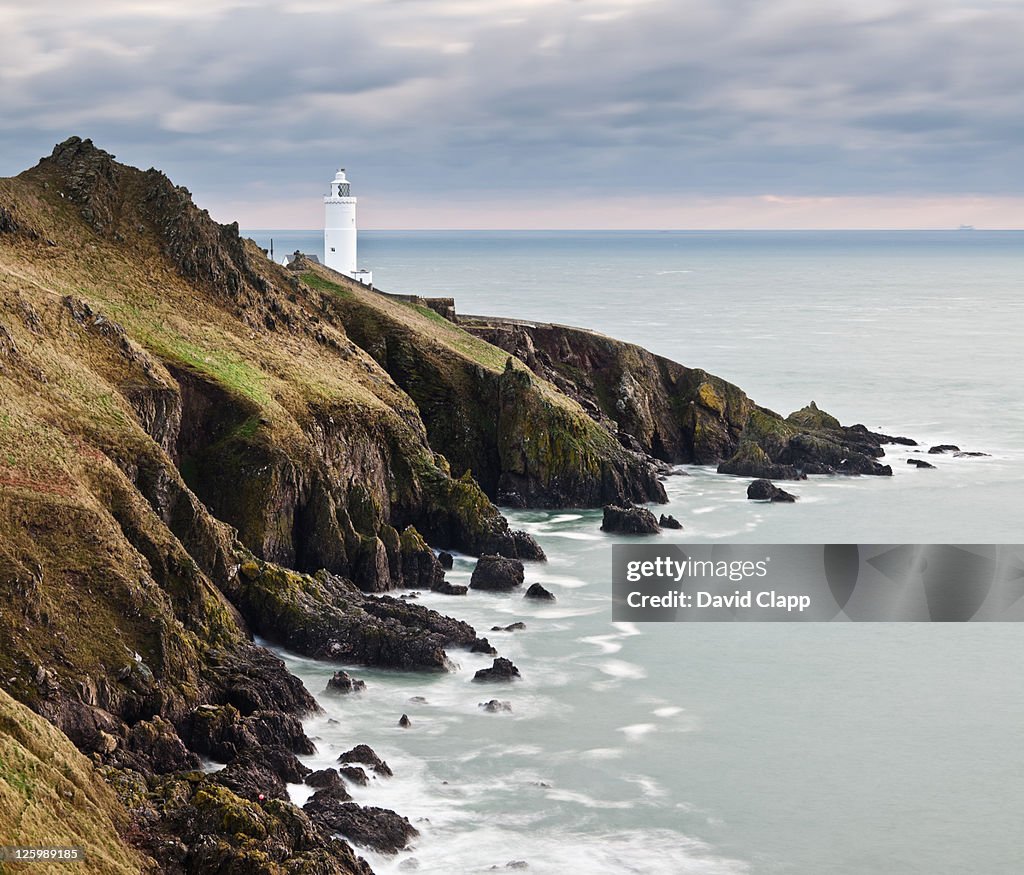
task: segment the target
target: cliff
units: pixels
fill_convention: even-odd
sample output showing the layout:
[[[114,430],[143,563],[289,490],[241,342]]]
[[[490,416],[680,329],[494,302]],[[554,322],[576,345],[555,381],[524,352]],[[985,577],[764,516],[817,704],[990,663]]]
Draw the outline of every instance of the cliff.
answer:
[[[744,473],[772,467],[781,476],[873,466],[882,438],[858,427],[845,429],[813,405],[784,420],[720,379],[582,329],[457,318],[449,301],[438,312],[419,299],[379,294],[305,260],[282,269],[231,226],[216,223],[160,172],[126,167],[88,141],[72,137],[32,169],[0,184],[0,691],[32,709],[3,724],[0,776],[16,808],[25,789],[16,764],[41,758],[18,726],[53,723],[54,750],[65,752],[82,796],[80,832],[112,870],[156,866],[165,872],[368,872],[336,832],[340,799],[322,801],[310,816],[286,802],[285,784],[305,777],[297,756],[314,751],[299,718],[318,708],[311,694],[253,634],[315,658],[403,669],[445,670],[455,649],[489,650],[468,624],[383,593],[398,587],[446,588],[434,547],[541,561],[544,554],[529,535],[511,530],[496,505],[581,506],[664,500],[658,462],[697,461]],[[383,831],[400,838],[408,832],[392,812],[360,808],[360,824],[380,817]],[[39,818],[61,818],[60,799],[38,796]],[[227,764],[213,775],[198,771],[202,756]],[[96,782],[97,773],[113,788],[117,803]],[[33,780],[49,780],[42,766],[32,766]],[[74,759],[65,738],[91,761]],[[117,830],[141,855],[118,844]]]
[[[461,328],[518,358],[537,376],[546,380],[575,401],[625,447],[667,463],[717,464],[719,472],[751,477],[793,479],[812,474],[891,474],[890,467],[877,462],[885,443],[914,441],[870,432],[862,425],[845,427],[813,403],[785,418],[752,402],[740,388],[700,369],[687,367],[638,347],[592,331],[559,325],[476,316],[454,317]]]

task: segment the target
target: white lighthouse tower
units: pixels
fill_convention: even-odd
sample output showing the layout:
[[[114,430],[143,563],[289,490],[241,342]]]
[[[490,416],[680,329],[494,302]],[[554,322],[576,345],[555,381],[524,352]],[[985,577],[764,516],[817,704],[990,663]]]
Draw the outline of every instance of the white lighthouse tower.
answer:
[[[351,188],[344,169],[340,169],[331,183],[329,194],[324,198],[325,210],[324,245],[325,265],[330,268],[367,285],[372,285],[372,272],[358,269],[357,254],[356,199],[351,193]]]

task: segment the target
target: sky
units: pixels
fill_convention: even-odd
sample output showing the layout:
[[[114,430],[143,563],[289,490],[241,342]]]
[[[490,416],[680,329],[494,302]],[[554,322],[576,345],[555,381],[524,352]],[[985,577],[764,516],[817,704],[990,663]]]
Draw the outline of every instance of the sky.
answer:
[[[220,221],[239,221],[244,229],[321,227],[323,195],[338,166],[346,167],[359,201],[360,228],[931,228],[958,227],[1024,228],[1024,6],[1021,0],[343,0],[45,0],[33,4],[0,0],[0,176],[18,173],[72,134],[89,138],[127,163],[162,169]]]

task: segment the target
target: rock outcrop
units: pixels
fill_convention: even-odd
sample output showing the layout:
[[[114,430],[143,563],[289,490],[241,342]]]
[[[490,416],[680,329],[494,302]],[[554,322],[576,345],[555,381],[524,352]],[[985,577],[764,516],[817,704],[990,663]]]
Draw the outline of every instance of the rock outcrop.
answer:
[[[747,498],[751,500],[772,502],[791,503],[797,501],[797,496],[791,494],[781,489],[766,479],[759,479],[752,482],[747,489]]]
[[[481,669],[476,672],[473,679],[476,682],[508,682],[520,678],[520,673],[517,667],[508,659],[499,657],[494,660],[490,668]]]
[[[871,432],[861,425],[844,427],[812,403],[783,420],[769,411],[757,409],[750,414],[735,453],[718,465],[718,472],[761,479],[801,479],[810,474],[857,474],[891,476],[892,468],[876,460],[884,454],[883,444],[910,440]]]
[[[556,601],[556,596],[539,583],[533,583],[526,591],[524,598],[541,601]]]
[[[610,533],[634,535],[656,534],[661,531],[655,516],[646,508],[633,506],[621,507],[609,505],[603,509],[603,518],[601,530]]]
[[[516,356],[535,373],[574,399],[628,449],[666,463],[718,464],[721,473],[778,479],[799,479],[803,474],[820,473],[891,475],[891,469],[875,461],[885,443],[916,445],[912,439],[871,433],[863,426],[844,427],[834,418],[819,410],[814,403],[786,418],[753,403],[739,388],[704,371],[687,367],[593,331],[559,325],[463,315],[457,318],[460,327]]]
[[[480,557],[471,576],[470,588],[482,590],[501,591],[509,591],[523,584],[525,577],[524,565],[520,561],[497,555],[485,555]]]

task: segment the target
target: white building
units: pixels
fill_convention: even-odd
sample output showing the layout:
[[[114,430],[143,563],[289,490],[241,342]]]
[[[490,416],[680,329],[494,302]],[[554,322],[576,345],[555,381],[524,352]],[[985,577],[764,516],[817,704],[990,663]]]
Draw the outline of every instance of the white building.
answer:
[[[372,271],[358,269],[357,255],[356,198],[351,195],[351,188],[344,169],[340,169],[331,183],[329,194],[324,197],[325,211],[324,244],[324,264],[328,267],[367,285],[372,285]]]

